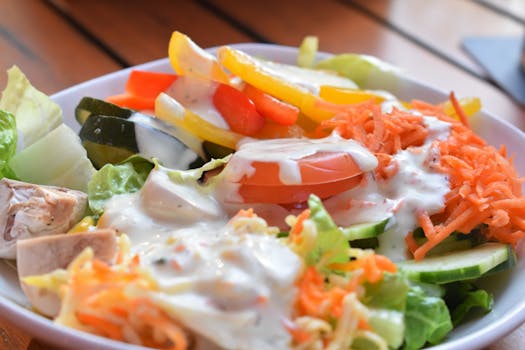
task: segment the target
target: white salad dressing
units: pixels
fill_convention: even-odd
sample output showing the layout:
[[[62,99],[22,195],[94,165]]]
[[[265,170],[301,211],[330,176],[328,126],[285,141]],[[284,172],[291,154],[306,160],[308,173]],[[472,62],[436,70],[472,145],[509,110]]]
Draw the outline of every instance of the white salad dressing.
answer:
[[[439,212],[444,206],[444,196],[450,191],[447,175],[434,172],[428,165],[434,156],[431,145],[434,140],[447,139],[451,125],[436,118],[424,116],[423,121],[430,132],[423,146],[417,147],[411,147],[394,155],[394,160],[398,165],[398,171],[396,175],[387,181],[377,182],[370,176],[364,185],[355,188],[333,197],[325,201],[325,205],[328,211],[332,213],[334,220],[338,225],[345,226],[357,223],[370,222],[376,222],[394,215],[395,223],[389,230],[379,236],[379,247],[376,251],[396,261],[406,260],[404,236],[417,227],[415,212],[420,211],[425,211],[430,215]]]
[[[343,88],[355,89],[359,88],[352,80],[324,71],[304,68],[257,59],[252,57],[257,63],[258,68],[270,75],[277,78],[299,87],[315,95],[319,95],[319,91],[321,86],[325,85]]]
[[[215,107],[213,103],[213,96],[218,84],[212,81],[189,76],[179,76],[166,92],[166,94],[172,97],[183,106],[208,122],[220,128],[228,130],[231,129],[220,113]]]
[[[290,317],[296,291],[294,284],[300,272],[302,263],[299,257],[272,235],[249,225],[237,229],[227,224],[228,218],[212,196],[198,189],[197,183],[171,181],[167,172],[161,169],[154,169],[142,189],[137,193],[114,196],[106,203],[102,226],[112,227],[129,236],[132,243],[132,251],[141,255],[141,264],[158,283],[159,291],[152,292],[151,298],[167,312],[198,334],[224,348],[233,349],[288,349],[291,337],[282,322]]]
[[[279,167],[279,177],[281,182],[288,185],[301,184],[301,176],[299,166],[297,160],[313,155],[319,152],[341,152],[349,154],[354,160],[363,172],[371,171],[378,165],[377,160],[373,154],[367,149],[355,141],[345,139],[335,133],[327,137],[319,139],[296,138],[261,140],[246,139],[240,143],[234,157],[230,160],[226,169],[225,177],[232,182],[237,182],[241,180],[243,176],[250,177],[253,173],[254,169],[252,165],[253,162],[260,162],[277,163]],[[285,150],[286,157],[282,156]]]

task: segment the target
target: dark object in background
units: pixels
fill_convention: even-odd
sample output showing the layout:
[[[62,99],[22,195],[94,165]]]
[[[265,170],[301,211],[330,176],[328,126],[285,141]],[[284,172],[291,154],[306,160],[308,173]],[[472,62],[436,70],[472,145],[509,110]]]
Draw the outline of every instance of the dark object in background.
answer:
[[[466,37],[463,42],[463,47],[487,72],[493,81],[517,101],[520,105],[525,106],[525,77],[524,38],[520,37]]]

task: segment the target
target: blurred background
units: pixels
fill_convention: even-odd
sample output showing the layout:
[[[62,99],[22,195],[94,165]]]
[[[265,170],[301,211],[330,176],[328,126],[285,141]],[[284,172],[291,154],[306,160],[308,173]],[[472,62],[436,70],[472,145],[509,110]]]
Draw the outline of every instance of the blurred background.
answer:
[[[50,94],[83,81],[123,68],[167,56],[167,44],[172,31],[178,30],[188,35],[201,46],[205,47],[238,42],[258,42],[297,46],[305,35],[319,36],[321,50],[335,53],[350,52],[371,54],[402,68],[409,74],[447,92],[453,88],[458,96],[477,96],[481,98],[486,109],[518,125],[524,117],[525,83],[519,68],[519,62],[525,22],[525,0],[371,0],[327,1],[281,0],[251,1],[229,0],[191,1],[157,0],[152,1],[128,0],[22,0],[1,0],[0,5],[0,70],[4,71],[13,64],[19,65],[32,81],[45,92]],[[521,78],[521,92],[510,91],[490,68],[499,64],[503,80]],[[477,50],[493,56],[488,64],[475,55]],[[6,74],[0,74],[0,87],[5,86]],[[499,39],[490,46],[485,39]],[[519,88],[520,81],[514,82],[514,90]],[[501,38],[508,43],[498,46]]]

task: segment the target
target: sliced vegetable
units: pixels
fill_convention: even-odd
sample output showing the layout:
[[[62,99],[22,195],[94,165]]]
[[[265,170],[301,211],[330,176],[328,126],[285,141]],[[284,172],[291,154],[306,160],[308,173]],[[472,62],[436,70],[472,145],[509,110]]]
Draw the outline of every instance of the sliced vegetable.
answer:
[[[230,168],[226,167],[227,178],[231,178],[235,182],[251,185],[267,186],[282,185],[286,183],[281,177],[281,167],[291,166],[288,164],[284,164],[284,160],[297,166],[300,173],[300,185],[306,185],[335,182],[362,174],[363,172],[351,155],[345,152],[318,152],[295,160],[286,149],[282,149],[282,155],[283,163],[272,161],[262,161],[249,158],[250,152],[234,154],[231,163],[240,162],[248,162],[251,168],[249,176],[244,176],[237,181],[238,176],[233,167],[230,174]]]
[[[330,102],[340,104],[353,104],[367,101],[371,100],[375,103],[379,104],[387,99],[378,93],[375,93],[371,91],[352,89],[347,89],[324,85],[320,87],[319,96],[323,99]]]
[[[191,149],[203,159],[207,160],[210,159],[206,154],[203,142],[192,134],[187,132],[167,123],[160,119],[126,108],[121,107],[109,102],[89,97],[84,97],[80,102],[75,109],[76,120],[82,125],[89,116],[94,115],[98,115],[109,116],[127,119],[135,123],[138,123],[158,129],[178,139]]]
[[[262,116],[282,125],[292,125],[296,123],[299,115],[299,110],[297,107],[281,101],[266,93],[248,84],[246,84],[243,89],[246,96],[252,100],[257,110]]]
[[[168,73],[154,72],[139,70],[132,70],[129,76],[124,90],[131,95],[154,99],[161,93],[167,90],[173,83],[177,79],[177,75]]]
[[[175,30],[172,35],[169,44],[169,59],[172,66],[176,73],[182,75],[192,75],[201,78],[209,79],[228,84],[230,80],[228,75],[218,63],[215,57],[204,50],[197,45],[187,36]]]
[[[79,133],[82,143],[86,149],[89,157],[98,168],[108,163],[119,163],[134,154],[138,154],[148,159],[155,158],[168,167],[179,169],[187,169],[200,163],[202,158],[176,138],[160,130],[145,124],[135,122],[130,119],[125,119],[107,116],[93,115],[86,120]]]
[[[257,59],[239,51],[226,46],[219,48],[218,53],[219,60],[226,68],[246,82],[265,92],[266,92],[279,99],[298,107],[307,116],[317,122],[327,119],[334,114],[333,113],[317,106],[317,102],[321,100],[318,96],[318,90],[321,85],[328,85],[351,88],[357,87],[352,81],[329,73],[265,61]]]
[[[380,234],[384,233],[385,230],[388,226],[392,218],[389,217],[383,220],[376,222],[357,224],[342,228],[342,232],[347,239],[351,241],[361,239],[372,238],[376,237]]]
[[[497,243],[486,243],[468,250],[445,253],[428,257],[420,261],[411,260],[398,263],[399,269],[405,273],[410,279],[423,282],[440,284],[463,280],[478,278],[497,266],[510,259],[514,253],[511,245]]]
[[[458,100],[460,106],[467,116],[471,116],[475,114],[480,111],[482,107],[481,100],[476,97],[465,97]],[[455,109],[450,100],[448,100],[442,104],[444,112],[448,115],[453,117],[459,119]]]
[[[226,84],[219,84],[213,95],[213,103],[217,109],[233,131],[245,135],[252,135],[261,130],[264,124],[264,118],[257,111],[253,102],[242,92]]]
[[[236,150],[238,142],[244,137],[232,131],[220,128],[208,122],[189,110],[185,109],[181,104],[171,97],[163,93],[157,98],[155,108],[155,116],[171,125],[178,127],[196,136],[202,140],[209,141],[215,144]]]
[[[28,147],[62,123],[62,109],[46,95],[35,88],[17,66],[13,66],[8,71],[8,82],[0,100],[0,109],[13,114],[16,119],[16,124],[17,128],[20,132],[19,138],[24,147]]]
[[[64,124],[53,130],[33,144],[17,154],[9,161],[9,165],[19,179],[23,181],[36,184],[53,185],[79,190],[86,192],[88,182],[95,171],[76,133]]]
[[[138,70],[132,70],[128,78],[125,88],[125,93],[108,97],[107,100],[112,103],[124,107],[132,108],[138,110],[153,110],[154,108],[156,97],[161,93],[166,91],[173,83],[177,79],[177,75],[167,73],[153,72]]]
[[[83,97],[76,107],[75,110],[75,115],[77,122],[81,125],[92,115],[99,115],[112,116],[126,119],[136,112],[131,109],[124,108],[113,103],[98,99],[90,97]]]
[[[323,199],[358,186],[362,180],[362,176],[355,176],[350,178],[332,182],[314,184],[296,185],[257,185],[243,184],[239,186],[238,191],[243,203],[264,203],[285,204],[300,203],[304,202],[313,194]]]

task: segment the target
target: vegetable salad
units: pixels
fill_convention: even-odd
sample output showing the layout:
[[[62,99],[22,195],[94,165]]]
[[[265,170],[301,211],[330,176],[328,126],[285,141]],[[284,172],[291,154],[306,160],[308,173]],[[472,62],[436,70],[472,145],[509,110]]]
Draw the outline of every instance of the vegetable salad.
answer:
[[[131,70],[124,92],[100,100],[87,96],[78,103],[75,118],[82,127],[78,135],[62,122],[61,108],[32,86],[19,69],[13,66],[0,103],[0,149],[1,195],[5,196],[4,240],[12,247],[2,258],[16,258],[22,288],[35,308],[56,323],[115,340],[161,349],[418,349],[445,341],[448,333],[472,311],[490,312],[493,296],[476,285],[479,278],[511,268],[517,260],[513,249],[525,234],[525,215],[521,181],[503,147],[494,149],[471,130],[468,118],[481,108],[478,98],[457,99],[454,94],[440,104],[401,100],[386,90],[398,79],[396,69],[372,57],[347,53],[316,61],[317,40],[308,36],[299,49],[298,67],[269,61],[224,45],[214,57],[181,32],[174,32],[168,47],[173,74]],[[37,227],[57,216],[65,218],[61,226],[44,234]],[[378,91],[378,81],[387,88]],[[60,195],[73,190],[68,198]]]

